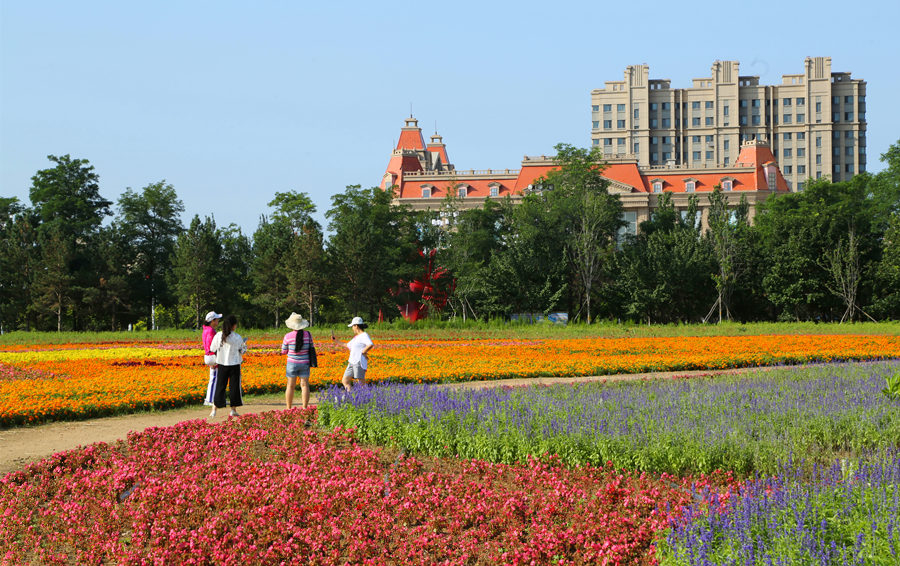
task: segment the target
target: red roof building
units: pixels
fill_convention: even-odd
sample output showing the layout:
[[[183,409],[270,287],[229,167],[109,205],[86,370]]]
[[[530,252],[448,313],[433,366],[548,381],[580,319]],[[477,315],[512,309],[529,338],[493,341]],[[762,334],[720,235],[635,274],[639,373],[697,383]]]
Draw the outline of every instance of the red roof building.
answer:
[[[608,191],[619,195],[623,205],[627,232],[635,233],[640,223],[649,219],[661,193],[673,193],[672,200],[677,209],[686,210],[691,194],[710,193],[716,185],[720,185],[731,203],[737,205],[743,195],[751,206],[750,215],[752,219],[757,205],[775,192],[789,192],[789,188],[767,143],[756,139],[743,143],[734,165],[726,167],[690,167],[683,165],[669,165],[640,167],[633,158],[611,158],[605,165],[602,176],[609,181]],[[409,117],[380,184],[381,189],[393,191],[395,202],[407,204],[415,210],[439,209],[444,198],[451,193],[460,199],[459,203],[462,208],[481,207],[487,198],[497,199],[509,197],[515,202],[541,178],[557,166],[551,157],[524,157],[520,169],[480,170],[459,171],[448,161],[446,148],[436,132],[426,147],[416,119]],[[705,227],[709,203],[708,198],[700,197],[701,224]]]

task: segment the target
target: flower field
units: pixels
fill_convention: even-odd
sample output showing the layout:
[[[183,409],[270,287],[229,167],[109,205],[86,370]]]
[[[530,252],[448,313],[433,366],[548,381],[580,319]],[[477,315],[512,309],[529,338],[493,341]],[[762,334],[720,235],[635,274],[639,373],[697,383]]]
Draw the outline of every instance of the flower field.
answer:
[[[379,340],[376,334],[368,378],[376,382],[432,383],[526,377],[600,375],[651,371],[713,369],[842,360],[888,359],[900,357],[900,337],[887,335],[680,336],[676,337],[500,340]],[[200,402],[207,382],[198,343],[179,342],[163,344],[108,344],[20,345],[0,347],[0,427],[131,412],[153,408],[168,408]],[[284,387],[284,358],[280,354],[280,342],[254,343],[245,359],[242,376],[245,393],[276,392]],[[310,382],[315,387],[339,382],[346,359],[346,349],[327,343],[319,345],[319,368],[313,371]]]
[[[474,340],[379,340],[370,360],[372,385],[345,392],[337,385],[347,355],[343,349],[323,344],[311,383],[318,388],[318,409],[269,412],[212,423],[200,420],[130,434],[126,440],[63,452],[0,478],[0,564],[567,564],[638,565],[899,564],[900,547],[900,401],[882,389],[900,370],[900,338],[893,336],[784,336]],[[0,424],[7,426],[201,402],[207,372],[193,343],[164,344],[82,344],[0,347]],[[591,375],[654,370],[717,369],[806,362],[806,367],[675,379],[478,389],[437,388],[437,383],[510,377]],[[277,343],[258,343],[244,359],[244,392],[282,391],[284,359]]]
[[[435,456],[453,455],[513,463],[546,453],[556,454],[568,465],[611,463],[617,467],[646,472],[695,473],[726,469],[742,475],[777,472],[781,463],[796,454],[828,464],[836,453],[861,453],[900,441],[900,400],[892,400],[881,393],[886,378],[900,371],[900,362],[825,365],[797,370],[775,370],[759,374],[619,383],[588,383],[572,386],[527,387],[454,390],[430,386],[398,385],[360,389],[345,395],[342,388],[331,388],[320,395],[320,422],[326,426],[354,427],[362,441],[391,445]]]
[[[464,460],[432,461],[358,445],[351,431],[317,432],[303,426],[315,413],[296,410],[241,417],[216,426],[198,420],[130,435],[126,441],[114,445],[102,444],[60,454],[0,479],[0,563],[81,564],[465,564],[652,564],[651,546],[656,533],[692,501],[691,482],[726,500],[733,481],[728,474],[691,478],[626,474],[611,467],[565,467],[552,458],[513,465]]]

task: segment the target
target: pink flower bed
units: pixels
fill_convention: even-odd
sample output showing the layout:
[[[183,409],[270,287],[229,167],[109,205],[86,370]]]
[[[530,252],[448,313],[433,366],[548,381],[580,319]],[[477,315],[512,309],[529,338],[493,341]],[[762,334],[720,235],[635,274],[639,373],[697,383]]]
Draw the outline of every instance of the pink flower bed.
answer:
[[[653,564],[653,536],[668,525],[672,514],[690,502],[690,479],[627,474],[611,468],[565,468],[552,458],[517,466],[465,460],[423,460],[357,444],[352,430],[319,431],[303,426],[316,417],[314,411],[294,410],[242,417],[214,426],[198,420],[130,435],[126,442],[101,444],[59,454],[0,479],[0,564],[40,563],[45,564],[282,564]],[[727,487],[733,481],[726,475],[695,480],[695,486]]]

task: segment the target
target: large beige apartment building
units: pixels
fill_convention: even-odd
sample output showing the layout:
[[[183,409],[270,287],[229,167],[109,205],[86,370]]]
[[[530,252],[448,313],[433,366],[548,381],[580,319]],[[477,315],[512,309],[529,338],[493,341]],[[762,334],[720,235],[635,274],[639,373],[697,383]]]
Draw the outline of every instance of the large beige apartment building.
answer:
[[[607,161],[634,160],[641,166],[667,166],[677,170],[732,167],[745,141],[756,140],[768,143],[791,190],[801,190],[808,179],[828,177],[835,181],[845,180],[866,169],[865,81],[844,72],[832,72],[830,57],[805,58],[803,73],[783,76],[781,85],[760,85],[758,76],[741,76],[738,61],[715,61],[709,77],[693,79],[691,88],[671,88],[669,79],[650,79],[647,64],[626,67],[623,81],[607,81],[604,88],[591,91],[592,144],[602,148]]]

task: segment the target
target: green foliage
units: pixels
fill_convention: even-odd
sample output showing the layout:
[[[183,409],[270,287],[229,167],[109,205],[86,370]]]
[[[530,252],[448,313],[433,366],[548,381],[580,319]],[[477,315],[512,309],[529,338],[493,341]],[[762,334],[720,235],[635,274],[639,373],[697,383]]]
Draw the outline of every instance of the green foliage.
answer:
[[[890,399],[896,400],[900,400],[900,370],[892,375],[885,377],[886,386],[881,392]]]

